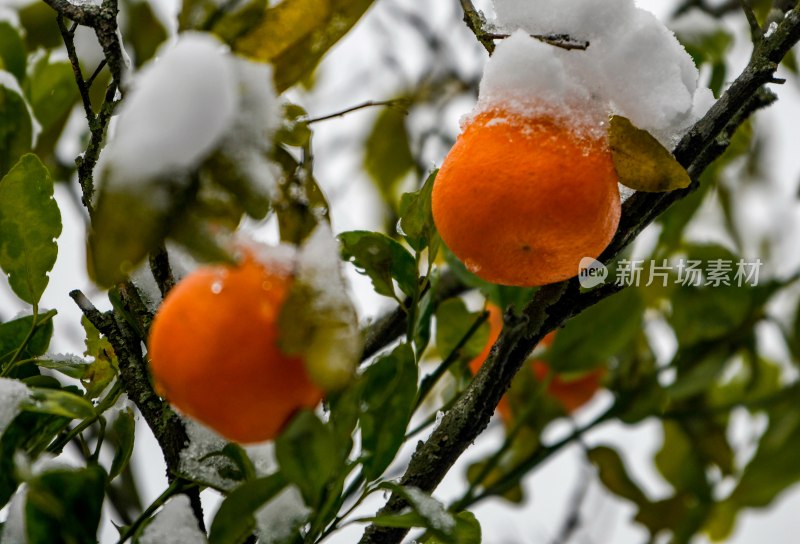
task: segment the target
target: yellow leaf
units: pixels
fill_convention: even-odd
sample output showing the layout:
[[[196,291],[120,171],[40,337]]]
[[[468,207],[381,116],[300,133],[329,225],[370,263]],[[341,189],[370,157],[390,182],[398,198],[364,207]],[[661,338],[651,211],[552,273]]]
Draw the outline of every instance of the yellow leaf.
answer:
[[[665,192],[688,187],[691,182],[689,175],[668,150],[661,145],[650,133],[634,126],[627,118],[620,116],[612,116],[610,122],[610,144],[614,164],[621,184],[638,191],[651,192]]]
[[[235,52],[259,61],[273,63],[276,89],[281,92],[301,80],[313,70],[326,51],[348,32],[375,0],[285,0],[276,6],[268,9],[259,23],[240,36],[232,40],[231,46]]]

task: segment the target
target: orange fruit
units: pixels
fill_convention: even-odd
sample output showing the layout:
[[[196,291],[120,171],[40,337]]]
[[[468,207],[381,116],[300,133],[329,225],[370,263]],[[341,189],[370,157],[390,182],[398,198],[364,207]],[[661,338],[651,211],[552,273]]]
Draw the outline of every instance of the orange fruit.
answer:
[[[548,395],[558,400],[567,413],[573,412],[591,400],[601,385],[602,378],[605,373],[605,369],[597,368],[574,378],[567,378],[560,374],[555,374],[548,385],[547,391]],[[551,371],[546,361],[534,360],[531,365],[535,377],[540,381],[546,380]]]
[[[552,376],[546,390],[547,395],[557,400],[567,413],[571,413],[588,402],[600,387],[605,370],[600,368],[588,372],[574,378],[568,378],[559,374]],[[468,363],[473,374],[477,373],[487,358],[492,346],[499,336],[503,325],[502,312],[498,306],[490,303],[486,308],[489,313],[488,321],[490,328],[489,338],[482,352]],[[545,361],[533,359],[530,363],[532,372],[537,380],[546,381],[551,371],[549,365]],[[505,422],[511,421],[511,408],[507,399],[503,397],[496,408]],[[555,338],[556,331],[551,331],[541,340],[540,345],[545,346],[550,346]]]
[[[479,113],[465,128],[443,162],[434,183],[432,198],[433,217],[441,238],[470,271],[488,282],[519,286],[538,286],[571,278],[578,274],[580,260],[584,257],[596,258],[607,246],[616,231],[621,211],[617,176],[606,136],[579,130],[562,119],[546,115],[526,117],[499,107]]]
[[[311,381],[301,358],[284,354],[279,347],[278,318],[292,282],[291,275],[280,267],[267,265],[247,256],[239,264],[202,267],[187,276],[171,290],[161,305],[152,323],[148,343],[150,367],[156,391],[182,412],[208,426],[230,440],[245,443],[264,441],[275,437],[298,409],[316,407],[324,392]]]

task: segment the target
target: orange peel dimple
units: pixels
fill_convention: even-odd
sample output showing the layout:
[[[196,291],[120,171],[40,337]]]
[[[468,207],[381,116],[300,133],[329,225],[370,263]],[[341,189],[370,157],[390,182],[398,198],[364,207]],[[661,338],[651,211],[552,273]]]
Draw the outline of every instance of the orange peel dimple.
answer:
[[[433,217],[440,236],[450,249],[473,273],[492,283],[519,286],[540,286],[577,276],[581,257],[598,257],[613,237],[622,212],[616,173],[606,138],[579,129],[563,119],[545,114],[527,117],[499,107],[479,113],[466,127],[445,159],[435,181],[432,196]]]

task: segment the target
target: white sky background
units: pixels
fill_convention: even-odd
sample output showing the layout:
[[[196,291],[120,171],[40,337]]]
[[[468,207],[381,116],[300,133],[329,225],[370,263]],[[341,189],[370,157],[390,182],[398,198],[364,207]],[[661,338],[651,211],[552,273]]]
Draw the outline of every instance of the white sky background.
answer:
[[[312,117],[331,113],[368,100],[387,100],[418,77],[427,51],[417,35],[395,21],[391,5],[412,7],[434,27],[464,74],[479,73],[485,58],[470,32],[459,22],[458,1],[381,0],[333,51],[320,70],[318,87],[310,94],[293,92],[291,98],[306,107]],[[798,129],[795,121],[800,118],[800,91],[792,78],[786,86],[774,87],[781,100],[758,116],[759,127],[771,129],[767,143],[773,186],[768,193],[752,191],[740,205],[755,230],[783,232],[783,272],[797,268],[800,257],[799,207],[794,196],[800,176],[800,160],[797,153]],[[380,228],[379,199],[361,168],[363,158],[359,149],[378,111],[366,110],[314,126],[315,167],[317,176],[330,199],[334,231]],[[578,447],[570,447],[547,463],[525,482],[530,501],[520,508],[501,501],[488,500],[472,510],[482,522],[485,544],[521,544],[549,542],[557,534],[576,482],[588,476]],[[59,309],[52,352],[81,352],[83,348],[78,309],[67,295],[71,289],[80,288],[100,307],[108,307],[106,295],[93,288],[85,274],[84,218],[70,201],[63,186],[56,187],[64,223],[58,259],[41,306]],[[614,423],[603,426],[586,437],[587,444],[606,443],[618,446],[636,480],[656,499],[670,490],[652,467],[651,459],[660,444],[660,427],[654,420],[632,427]],[[583,506],[584,525],[571,542],[630,544],[646,542],[646,532],[628,520],[634,515],[633,506],[611,499],[595,481]],[[800,493],[794,491],[782,497],[770,511],[750,511],[742,516],[732,543],[741,544],[768,542],[779,544],[796,541],[791,535],[800,527],[796,512],[800,510]],[[160,450],[143,421],[139,421],[134,461],[145,505],[159,495],[166,485]],[[503,435],[499,424],[491,426],[450,473],[435,495],[445,501],[461,495],[465,466],[496,448]],[[392,302],[373,293],[368,279],[350,274],[362,317],[374,316],[392,307]],[[9,290],[5,279],[0,282],[0,317],[5,320],[24,309]],[[457,134],[459,117],[469,111],[473,103],[459,100],[448,110],[447,127],[451,134]],[[670,14],[674,1],[641,0],[637,3],[663,17]],[[745,444],[752,429],[744,414],[738,414],[734,441]],[[602,394],[594,403],[576,416],[579,421],[588,421],[611,400]],[[355,542],[363,529],[354,526],[328,539],[333,544]],[[747,43],[738,43],[735,65],[728,71],[731,78],[738,74],[746,59]],[[701,220],[691,231],[699,237],[718,239]],[[380,493],[365,503],[364,514],[373,513],[384,501]],[[654,332],[667,357],[673,348],[671,337]],[[116,542],[116,530],[106,522],[100,542]],[[207,517],[215,511],[213,492],[205,492]],[[389,68],[384,61],[390,51],[398,68]],[[766,329],[767,349],[777,349],[769,340],[775,333]],[[552,429],[554,435],[570,431],[565,424]],[[434,167],[443,157],[424,155]],[[475,3],[486,10],[488,0]]]

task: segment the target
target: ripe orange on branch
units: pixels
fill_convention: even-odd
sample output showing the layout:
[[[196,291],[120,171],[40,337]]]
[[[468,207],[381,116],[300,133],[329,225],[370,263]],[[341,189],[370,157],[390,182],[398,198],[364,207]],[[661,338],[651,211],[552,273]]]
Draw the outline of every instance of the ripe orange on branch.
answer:
[[[492,283],[520,286],[539,286],[577,276],[581,257],[598,257],[613,237],[620,219],[621,206],[616,171],[604,131],[585,130],[565,119],[548,114],[526,116],[499,106],[480,113],[468,124],[443,162],[435,181],[432,197],[433,217],[441,238],[470,271]]]
[[[173,288],[162,303],[152,324],[148,344],[150,367],[156,390],[180,411],[212,428],[228,439],[243,443],[263,441],[274,438],[297,410],[317,406],[324,392],[310,380],[302,357],[285,355],[280,349],[278,319],[292,282],[291,275],[280,266],[270,266],[247,256],[236,266],[205,266],[188,275]]]

